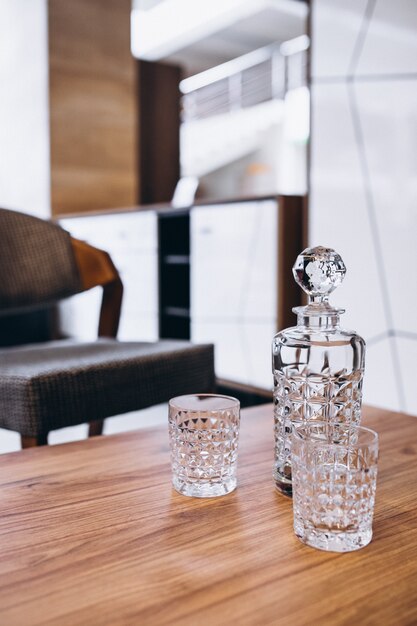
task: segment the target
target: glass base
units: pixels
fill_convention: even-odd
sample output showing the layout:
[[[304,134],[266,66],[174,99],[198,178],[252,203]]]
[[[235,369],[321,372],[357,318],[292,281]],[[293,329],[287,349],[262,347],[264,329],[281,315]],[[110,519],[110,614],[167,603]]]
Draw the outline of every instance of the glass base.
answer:
[[[347,532],[339,531],[322,530],[309,528],[307,529],[295,523],[294,526],[294,531],[299,540],[303,543],[311,547],[321,550],[341,553],[355,551],[363,548],[371,542],[372,536],[372,528],[364,530],[352,531]]]
[[[288,497],[292,497],[292,482],[287,480],[280,477],[279,474],[275,474],[274,477],[274,482],[276,490],[280,493],[287,496]]]
[[[186,496],[204,498],[216,497],[226,495],[236,489],[237,483],[236,477],[231,477],[221,482],[216,482],[204,481],[192,483],[184,481],[177,477],[173,477],[172,484],[176,491],[182,495]]]

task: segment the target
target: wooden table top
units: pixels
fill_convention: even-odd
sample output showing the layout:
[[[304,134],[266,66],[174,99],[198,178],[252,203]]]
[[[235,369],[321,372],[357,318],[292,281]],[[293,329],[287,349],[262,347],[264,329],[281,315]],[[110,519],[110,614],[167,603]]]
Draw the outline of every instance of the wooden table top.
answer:
[[[345,554],[320,552],[302,545],[292,533],[292,501],[275,492],[272,481],[272,406],[243,410],[237,491],[218,499],[193,499],[181,496],[171,489],[167,428],[157,428],[0,456],[0,624],[7,626],[56,625],[145,625],[176,624],[198,626],[271,624],[288,626],[359,625],[396,625],[417,624],[417,418],[366,408],[363,422],[379,431],[381,452],[373,542],[361,551]]]

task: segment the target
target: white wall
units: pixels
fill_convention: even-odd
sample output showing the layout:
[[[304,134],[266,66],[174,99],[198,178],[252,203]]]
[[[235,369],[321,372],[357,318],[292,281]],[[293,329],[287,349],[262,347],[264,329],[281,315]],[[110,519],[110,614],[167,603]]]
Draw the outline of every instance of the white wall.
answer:
[[[365,403],[417,413],[416,375],[417,351],[417,281],[414,269],[417,234],[417,1],[409,0],[312,0],[312,155],[310,221],[310,243],[327,245],[338,250],[345,260],[348,270],[346,280],[334,295],[333,301],[347,308],[344,324],[357,330],[367,341],[367,359],[364,392]]]
[[[1,0],[0,5],[0,207],[17,209],[43,217],[50,216],[49,139],[48,100],[48,57],[47,4],[46,0]]]

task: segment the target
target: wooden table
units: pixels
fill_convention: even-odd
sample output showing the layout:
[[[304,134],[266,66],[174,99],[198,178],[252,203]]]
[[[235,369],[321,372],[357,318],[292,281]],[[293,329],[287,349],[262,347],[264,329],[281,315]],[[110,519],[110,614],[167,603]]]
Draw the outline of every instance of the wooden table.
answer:
[[[274,492],[271,476],[272,454],[272,409],[270,405],[243,411],[238,490],[222,498],[202,500],[182,497],[171,489],[167,433],[165,427],[46,448],[33,449],[0,457],[0,622],[2,626],[56,625],[144,625],[177,624],[199,626],[270,624],[291,626],[356,625],[401,625],[417,623],[417,418],[367,408],[364,422],[380,432],[381,456],[373,541],[366,549],[350,554],[323,553],[304,546],[293,536],[291,500]]]

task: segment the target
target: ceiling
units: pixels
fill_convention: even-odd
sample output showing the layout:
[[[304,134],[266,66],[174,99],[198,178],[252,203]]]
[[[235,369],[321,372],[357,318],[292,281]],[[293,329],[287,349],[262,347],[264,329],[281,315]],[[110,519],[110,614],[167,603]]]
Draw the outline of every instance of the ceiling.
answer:
[[[132,14],[132,49],[135,56],[149,60],[158,60],[181,65],[184,71],[184,76],[189,76],[272,43],[285,41],[305,33],[308,9],[305,3],[294,0],[224,0],[215,7],[216,0],[211,0],[211,5],[205,0],[188,0],[193,3],[186,14],[187,0],[135,0],[137,6],[141,7]],[[211,14],[203,15],[209,4]],[[180,9],[185,12],[182,16]]]

